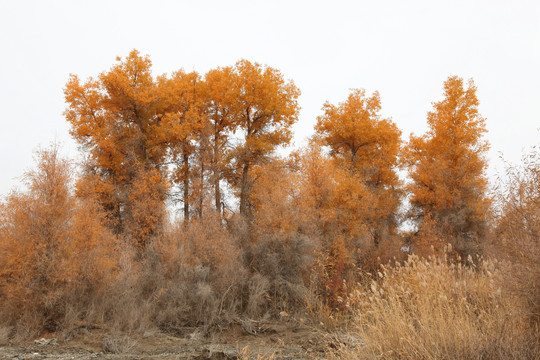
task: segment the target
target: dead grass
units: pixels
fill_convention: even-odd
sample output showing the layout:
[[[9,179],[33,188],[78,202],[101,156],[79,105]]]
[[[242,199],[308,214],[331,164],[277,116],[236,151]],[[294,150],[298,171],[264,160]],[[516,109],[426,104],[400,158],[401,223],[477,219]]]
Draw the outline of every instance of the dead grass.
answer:
[[[4,346],[8,344],[9,343],[10,333],[12,332],[12,328],[7,326],[0,326],[0,346]]]
[[[103,351],[107,353],[120,354],[124,354],[130,351],[136,345],[136,341],[128,335],[116,334],[106,335],[103,341],[102,346]]]
[[[250,346],[246,346],[241,349],[238,350],[238,359],[241,360],[272,360],[276,359],[276,355],[275,353],[269,354],[262,354],[261,352],[257,352],[253,351],[248,347]]]
[[[521,298],[506,296],[502,291],[502,274],[496,261],[479,260],[474,263],[471,258],[466,265],[449,263],[445,256],[425,259],[412,256],[402,265],[383,267],[369,286],[357,289],[353,294],[358,306],[355,316],[355,329],[350,333],[362,342],[354,346],[343,346],[337,351],[331,353],[332,357],[352,359],[530,359],[539,357],[538,328],[532,327],[524,315],[526,307]]]

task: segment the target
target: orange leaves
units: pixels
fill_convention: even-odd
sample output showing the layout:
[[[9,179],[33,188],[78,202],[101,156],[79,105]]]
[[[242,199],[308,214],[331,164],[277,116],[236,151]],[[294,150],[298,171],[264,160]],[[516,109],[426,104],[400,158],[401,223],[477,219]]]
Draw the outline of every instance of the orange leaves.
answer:
[[[298,176],[292,168],[292,164],[280,159],[275,159],[265,164],[254,167],[252,172],[253,182],[249,200],[253,208],[253,215],[259,232],[264,233],[274,233],[286,237],[296,234],[298,230],[298,226],[301,215],[298,202]]]
[[[446,141],[459,142],[466,144],[475,144],[479,146],[484,150],[487,150],[487,144],[480,141],[483,134],[487,131],[485,128],[485,119],[481,117],[478,111],[479,102],[476,96],[476,92],[477,88],[472,80],[468,81],[468,86],[465,90],[463,79],[453,76],[448,78],[444,85],[444,93],[445,99],[440,102],[434,103],[434,111],[428,113],[428,124],[430,127],[429,135],[433,137],[435,134],[439,134],[438,140],[442,142]],[[444,134],[448,136],[439,136]]]
[[[131,232],[148,235],[154,232],[148,221],[141,221],[140,206],[134,203],[141,193],[137,188],[138,179],[144,178],[147,172],[155,172],[161,178],[160,185],[150,189],[149,193],[158,191],[162,195],[151,197],[147,201],[152,202],[156,197],[162,199],[161,205],[147,207],[149,219],[157,220],[162,212],[164,197],[166,190],[164,176],[158,170],[163,163],[167,152],[165,135],[162,124],[164,105],[160,98],[165,91],[151,74],[151,61],[134,50],[122,62],[121,58],[110,70],[99,75],[97,80],[91,79],[82,85],[76,76],[71,77],[64,90],[68,108],[65,113],[66,118],[72,127],[71,132],[75,139],[89,152],[86,167],[86,175],[79,183],[78,194],[84,194],[100,202],[108,214],[115,231],[119,233],[125,230],[124,225],[133,226],[137,224],[144,227],[137,229],[129,229]]]
[[[353,90],[344,102],[324,105],[315,127],[316,135],[308,147],[283,160],[275,155],[277,149],[291,140],[291,128],[299,115],[299,89],[276,69],[242,60],[231,66],[212,70],[204,75],[180,70],[170,75],[152,76],[150,59],[134,52],[94,79],[83,82],[73,75],[66,84],[66,118],[87,159],[73,195],[71,165],[58,157],[56,150],[39,152],[37,169],[26,176],[28,191],[12,193],[0,207],[0,300],[16,323],[19,307],[31,314],[42,314],[45,321],[58,322],[70,302],[65,300],[74,288],[78,302],[107,283],[115,301],[136,294],[135,303],[150,311],[145,318],[180,328],[193,308],[199,308],[189,321],[241,314],[272,307],[275,314],[299,307],[307,291],[306,285],[311,279],[312,291],[334,308],[346,310],[351,284],[359,279],[359,272],[374,272],[381,264],[399,255],[402,237],[397,234],[398,212],[405,189],[410,192],[411,216],[419,229],[410,247],[420,255],[438,254],[448,240],[462,256],[472,252],[485,226],[486,198],[484,119],[479,115],[476,88],[471,81],[467,88],[458,77],[450,77],[444,86],[445,97],[428,114],[429,131],[423,136],[413,137],[403,152],[398,126],[381,116],[381,99],[377,92],[368,96],[364,90]],[[537,183],[517,178],[511,183],[501,209],[507,214],[500,219],[499,230],[506,238],[519,234],[537,241]],[[167,231],[167,199],[183,201],[185,219]],[[404,187],[397,174],[399,164],[409,165],[412,182]],[[116,249],[119,238],[136,246],[120,257]],[[238,209],[231,206],[228,184],[241,200]],[[117,265],[131,282],[113,281]],[[537,155],[524,171],[532,178],[538,163]],[[137,266],[132,269],[127,259],[137,252]],[[103,314],[117,311],[117,302]],[[320,255],[314,267],[313,255]]]
[[[315,127],[317,145],[329,150],[328,155],[313,147],[300,156],[295,170],[272,158],[276,149],[289,143],[292,136],[291,127],[298,118],[300,90],[276,69],[241,59],[234,66],[215,68],[202,76],[195,72],[178,71],[169,76],[152,77],[150,59],[132,51],[125,59],[121,59],[108,71],[82,84],[74,75],[66,86],[66,118],[72,125],[72,134],[89,153],[84,177],[79,183],[77,193],[97,200],[107,212],[107,217],[115,232],[133,237],[134,242],[144,246],[160,231],[170,182],[179,189],[171,192],[183,202],[185,221],[194,215],[202,217],[211,202],[217,213],[221,213],[226,206],[222,188],[228,181],[240,199],[239,212],[263,228],[288,233],[299,231],[317,231],[334,239],[341,235],[350,250],[375,246],[396,233],[398,208],[404,191],[397,172],[401,147],[401,132],[392,121],[381,116],[381,99],[377,92],[369,95],[363,90],[352,90],[346,100],[336,105],[326,103]],[[444,86],[445,99],[436,103],[428,116],[429,132],[424,136],[411,138],[401,163],[412,166],[410,192],[414,220],[430,213],[435,223],[445,223],[454,235],[477,233],[488,203],[483,195],[487,185],[484,176],[486,143],[482,141],[485,120],[479,115],[476,88],[471,81],[467,89],[459,77],[450,77]]]
[[[383,119],[379,114],[381,108],[379,95],[376,91],[370,98],[366,97],[364,90],[352,90],[347,100],[337,106],[327,103],[323,107],[324,115],[318,117],[316,132],[321,139],[323,144],[330,147],[333,156],[345,162],[344,166],[355,172],[360,171],[360,175],[367,176],[370,182],[382,181],[387,182],[396,182],[395,175],[392,170],[395,165],[401,142],[400,137],[401,133],[397,126],[388,119]]]
[[[381,107],[379,94],[375,93],[370,97],[366,97],[364,90],[353,90],[345,102],[335,105],[327,103],[323,106],[324,114],[318,117],[314,145],[304,154],[301,171],[303,196],[305,211],[321,231],[323,242],[322,263],[323,269],[318,276],[322,293],[332,307],[340,307],[344,305],[347,294],[346,279],[352,277],[353,265],[365,260],[365,256],[389,237],[394,236],[397,221],[396,217],[401,195],[401,185],[396,171],[401,144],[400,131],[395,124],[379,115]],[[323,155],[320,145],[329,149],[329,156]]]
[[[485,195],[487,180],[484,172],[487,166],[485,155],[489,145],[481,137],[486,132],[485,119],[481,117],[478,111],[478,102],[475,86],[471,79],[466,89],[462,79],[454,76],[449,78],[444,85],[444,100],[433,104],[434,110],[428,113],[428,121],[429,129],[426,135],[419,137],[412,136],[405,154],[405,161],[411,165],[409,173],[413,181],[407,188],[411,194],[412,216],[420,221],[420,228],[426,228],[422,223],[424,218],[430,217],[449,238],[460,243],[457,249],[463,255],[467,255],[481,233],[489,201]]]
[[[369,228],[367,226],[370,212],[375,200],[367,188],[365,184],[350,176],[348,172],[339,168],[316,147],[310,147],[300,158],[298,177],[299,206],[302,215],[300,223],[304,229],[308,229],[315,234],[323,235],[323,247],[329,247],[335,236],[345,236],[349,248],[353,251],[357,240],[364,237],[368,232]]]
[[[187,73],[182,70],[173,73],[172,77],[168,79],[163,76],[159,79],[158,86],[162,89],[160,94],[161,102],[162,123],[161,126],[165,136],[164,140],[172,146],[189,142],[189,139],[195,138],[197,132],[202,126],[204,95],[204,84],[196,72]]]
[[[4,222],[0,229],[0,289],[7,311],[14,311],[13,318],[18,318],[22,310],[31,312],[30,308],[35,309],[51,321],[57,321],[56,307],[63,297],[68,296],[70,288],[83,282],[97,286],[113,267],[112,257],[115,246],[115,240],[101,224],[101,214],[93,204],[78,201],[71,192],[72,167],[67,161],[59,157],[57,147],[37,152],[37,168],[24,176],[28,187],[27,192],[13,192],[7,199],[0,210],[0,217]]]
[[[281,126],[284,131],[297,120],[299,107],[298,106],[297,99],[300,94],[299,90],[292,81],[285,81],[282,75],[278,70],[268,67],[264,67],[259,64],[250,62],[246,60],[240,60],[233,69],[237,78],[236,87],[238,102],[238,108],[239,112],[236,119],[240,127],[246,129],[246,131],[253,135],[257,134],[270,133],[269,125]]]
[[[391,228],[395,226],[393,218],[399,205],[400,191],[400,184],[396,170],[401,143],[400,130],[390,120],[381,118],[379,114],[381,108],[379,95],[376,91],[371,97],[366,97],[364,90],[353,90],[346,101],[337,106],[327,103],[323,107],[324,115],[318,117],[316,128],[316,135],[321,144],[330,148],[330,155],[340,170],[345,171],[338,181],[338,187],[344,195],[340,200],[341,205],[355,215],[351,219],[353,223],[357,223],[361,218],[364,228],[373,234],[376,244],[383,228]]]
[[[239,184],[240,192],[240,213],[247,216],[249,212],[249,172],[250,166],[259,164],[279,146],[289,143],[292,135],[290,128],[298,118],[299,107],[297,100],[300,92],[291,80],[286,82],[280,72],[270,67],[264,67],[256,63],[252,63],[246,60],[240,60],[233,69],[235,97],[231,108],[233,112],[233,119],[236,129],[241,130],[244,135],[241,143],[237,145],[231,154],[235,171],[233,182]]]
[[[136,244],[141,248],[145,248],[149,240],[153,236],[159,233],[165,214],[164,204],[167,185],[162,176],[156,169],[145,171],[140,171],[134,180],[128,197],[131,208],[131,217],[126,220],[127,234],[131,235]]]
[[[247,210],[249,167],[260,163],[280,145],[288,143],[291,137],[290,126],[297,120],[299,91],[292,82],[284,80],[280,71],[241,59],[235,66],[210,70],[203,79],[195,72],[187,73],[180,69],[169,77],[165,75],[154,78],[151,73],[151,61],[134,50],[124,59],[120,59],[111,69],[82,84],[75,75],[70,78],[64,91],[68,108],[64,114],[72,127],[71,132],[75,138],[89,153],[85,184],[93,184],[88,188],[96,190],[95,198],[99,199],[107,210],[117,233],[126,232],[127,221],[136,217],[140,219],[140,214],[132,214],[135,200],[131,195],[138,178],[144,177],[146,172],[157,170],[165,183],[165,164],[170,160],[174,165],[171,176],[172,181],[181,188],[185,220],[190,217],[190,205],[195,202],[197,211],[201,216],[206,197],[204,182],[208,179],[212,183],[216,209],[219,213],[223,208],[220,183],[225,178],[240,187],[242,214]],[[230,150],[231,136],[242,133],[244,137]],[[157,213],[148,213],[149,218],[156,219],[160,210],[156,207],[150,207]],[[155,190],[159,190],[163,200],[167,187],[160,185]],[[140,228],[136,233],[154,233],[148,228]],[[87,188],[78,192],[90,194]]]

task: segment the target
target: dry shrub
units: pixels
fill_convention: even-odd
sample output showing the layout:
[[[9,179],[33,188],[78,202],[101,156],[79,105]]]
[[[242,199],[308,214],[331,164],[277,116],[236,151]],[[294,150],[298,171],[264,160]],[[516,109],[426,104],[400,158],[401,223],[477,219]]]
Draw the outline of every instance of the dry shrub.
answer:
[[[106,327],[111,329],[116,333],[141,333],[153,327],[152,316],[152,311],[153,307],[150,300],[153,287],[148,284],[155,281],[159,278],[152,273],[145,258],[144,261],[139,258],[139,249],[132,245],[132,241],[125,241],[122,246],[117,259],[117,269],[116,276],[110,282],[104,297],[100,298],[94,305],[95,312],[93,317],[94,323],[104,323]]]
[[[12,328],[7,326],[0,326],[0,346],[3,346],[8,345],[10,337],[11,331],[12,333]]]
[[[215,214],[209,214],[202,219],[194,220],[182,228],[177,228],[176,232],[180,238],[183,251],[184,260],[189,267],[193,268],[198,265],[208,268],[215,272],[225,275],[235,269],[241,258],[241,251],[236,239],[233,238],[222,225],[219,215]],[[224,285],[229,286],[226,282]]]
[[[293,236],[285,238],[276,234],[263,234],[255,244],[250,245],[245,251],[245,264],[251,270],[252,274],[248,284],[248,294],[246,310],[250,316],[260,316],[266,314],[277,315],[282,311],[293,311],[304,306],[309,292],[306,285],[309,278],[309,271],[313,261],[314,244],[309,238],[302,236]]]
[[[226,317],[239,312],[241,293],[246,274],[242,266],[241,253],[237,239],[230,235],[222,225],[218,215],[209,214],[203,218],[193,220],[186,224],[179,224],[169,229],[165,235],[155,246],[158,261],[154,271],[162,277],[156,283],[155,290],[152,296],[155,306],[155,322],[161,328],[168,331],[178,331],[184,326],[211,325]]]
[[[300,224],[306,222],[305,215],[300,208],[299,201],[297,162],[292,158],[288,160],[273,159],[253,168],[254,183],[249,199],[251,207],[251,214],[245,217],[239,216],[229,222],[231,232],[239,241],[242,248],[244,265],[251,273],[246,285],[243,301],[246,314],[251,317],[276,316],[282,311],[294,311],[304,306],[308,292],[309,271],[313,261],[316,244],[310,237],[304,235],[309,227]]]
[[[506,180],[500,184],[497,195],[498,205],[496,209],[496,227],[494,237],[488,248],[492,255],[505,261],[506,269],[506,289],[526,299],[528,306],[527,310],[529,318],[538,325],[540,321],[540,153],[539,148],[533,147],[531,151],[523,157],[521,166],[508,165],[506,171]]]
[[[356,346],[344,346],[332,356],[350,359],[373,359],[377,358],[394,359],[480,359],[537,358],[540,354],[534,330],[522,315],[522,304],[518,298],[505,296],[501,289],[502,274],[495,261],[478,260],[475,266],[469,258],[468,265],[449,263],[446,256],[421,259],[413,255],[402,265],[384,266],[370,285],[357,290],[354,295],[358,308],[356,315],[356,328],[351,335],[358,340]]]
[[[182,269],[176,278],[163,282],[164,287],[154,295],[155,307],[155,321],[157,326],[161,329],[168,332],[181,332],[184,327],[188,326],[211,325],[215,322],[220,314],[220,296],[214,289],[216,282],[211,278],[209,269],[198,265],[195,269]]]
[[[381,265],[406,259],[406,254],[400,251],[402,244],[402,239],[396,235],[388,235],[380,239],[377,245],[373,244],[371,236],[367,235],[354,241],[359,244],[354,251],[346,246],[347,241],[340,237],[335,238],[330,245],[329,249],[319,251],[315,264],[311,271],[311,277],[310,284],[313,295],[331,309],[343,312],[350,312],[349,295],[355,284],[364,280],[366,274],[373,274],[379,269]],[[335,317],[341,315],[334,312]],[[329,242],[328,238],[325,242]]]
[[[271,285],[269,279],[264,276],[260,274],[255,274],[248,280],[248,296],[246,308],[246,313],[251,316],[260,316],[261,308],[265,308],[267,304],[270,300],[269,296],[270,286]]]
[[[114,334],[142,334],[159,328],[170,333],[181,333],[186,326],[210,326],[232,315],[240,312],[241,304],[241,292],[245,282],[240,250],[236,244],[237,240],[230,236],[221,224],[218,217],[207,216],[203,219],[193,220],[186,224],[171,225],[142,251],[132,239],[125,239],[117,254],[114,277],[110,277],[102,297],[96,298],[87,305],[85,319],[92,324],[102,324]],[[71,319],[80,317],[75,309],[65,313],[64,322],[73,323]],[[77,330],[73,327],[66,332]]]
[[[373,246],[369,247],[359,254],[360,262],[362,266],[362,270],[366,271],[370,273],[374,273],[379,270],[380,266],[392,262],[398,261],[403,262],[407,257],[406,253],[402,252],[401,248],[403,245],[403,239],[397,235],[388,235],[382,238],[381,238],[377,246]]]
[[[136,345],[136,341],[128,335],[114,334],[105,336],[102,344],[102,348],[105,353],[124,354],[128,352]]]
[[[329,307],[328,309],[344,311],[347,307],[347,301],[349,294],[349,285],[354,277],[355,268],[353,265],[353,259],[351,255],[350,250],[346,248],[345,242],[342,237],[338,237],[331,244],[329,249],[319,251],[310,275],[310,288],[316,300]]]
[[[300,210],[298,205],[298,174],[295,172],[296,166],[292,160],[273,159],[266,163],[257,166],[253,168],[253,178],[255,179],[252,190],[249,198],[252,210],[253,219],[258,233],[277,233],[281,236],[287,236],[296,233],[301,220],[300,218],[304,215]],[[252,240],[256,240],[257,236],[252,236]]]
[[[262,350],[256,351],[252,350],[248,347],[250,346],[246,346],[241,349],[238,350],[238,357],[236,357],[240,360],[275,360],[277,356],[275,352],[271,353],[264,353],[260,351]]]
[[[43,331],[54,331],[59,330],[68,309],[80,309],[80,317],[85,317],[84,311],[95,297],[102,296],[114,268],[115,239],[101,224],[101,214],[93,204],[78,201],[71,192],[72,167],[70,163],[60,157],[58,147],[53,145],[50,149],[37,151],[37,168],[24,175],[27,191],[14,191],[7,197],[0,210],[1,225],[0,232],[0,300],[3,306],[0,310],[0,321],[15,326],[17,338],[22,339],[33,336]]]

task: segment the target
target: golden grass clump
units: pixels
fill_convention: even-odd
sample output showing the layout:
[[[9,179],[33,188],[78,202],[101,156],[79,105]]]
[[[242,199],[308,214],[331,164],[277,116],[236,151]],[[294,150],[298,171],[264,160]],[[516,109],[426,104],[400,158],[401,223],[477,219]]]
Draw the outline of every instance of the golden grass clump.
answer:
[[[502,274],[495,261],[469,258],[466,264],[449,262],[446,256],[422,258],[412,255],[403,265],[384,266],[369,285],[357,289],[353,294],[357,306],[353,335],[358,340],[351,345],[342,347],[332,356],[351,359],[481,359],[538,358],[538,332],[523,315],[523,303],[520,298],[506,296],[501,289]]]

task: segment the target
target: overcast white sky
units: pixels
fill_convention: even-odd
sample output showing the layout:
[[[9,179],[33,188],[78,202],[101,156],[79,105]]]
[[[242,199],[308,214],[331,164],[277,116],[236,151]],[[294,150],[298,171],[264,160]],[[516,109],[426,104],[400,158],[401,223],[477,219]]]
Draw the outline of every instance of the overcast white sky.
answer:
[[[350,88],[365,88],[369,93],[378,89],[382,98],[383,115],[391,117],[403,131],[404,139],[412,132],[419,134],[426,130],[426,115],[433,101],[441,100],[443,83],[450,74],[474,79],[478,87],[481,114],[487,118],[488,138],[492,147],[489,155],[492,166],[490,174],[501,168],[496,158],[501,151],[511,161],[519,161],[522,149],[540,143],[540,1],[433,1],[138,1],[0,1],[0,194],[5,194],[19,182],[17,177],[32,166],[32,151],[55,140],[63,142],[66,155],[76,156],[76,146],[70,138],[62,113],[65,107],[62,90],[71,72],[85,79],[110,68],[118,56],[125,56],[133,47],[152,58],[155,75],[172,72],[180,68],[205,72],[213,67],[230,65],[243,58],[276,67],[288,78],[293,80],[302,91],[300,120],[296,126],[296,144],[300,145],[310,135],[323,103],[344,101]]]

